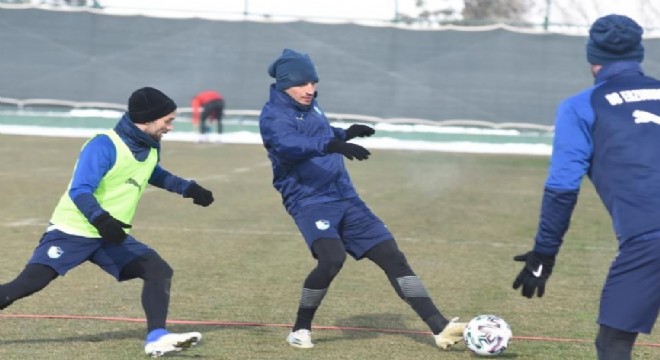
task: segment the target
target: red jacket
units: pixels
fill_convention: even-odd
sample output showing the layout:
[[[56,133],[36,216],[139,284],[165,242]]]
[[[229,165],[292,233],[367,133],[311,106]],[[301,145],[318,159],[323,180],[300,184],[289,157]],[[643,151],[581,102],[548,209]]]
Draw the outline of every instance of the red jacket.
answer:
[[[193,124],[197,124],[199,121],[203,106],[208,103],[215,100],[223,100],[223,96],[219,92],[212,90],[205,90],[195,95],[192,100],[192,120]]]

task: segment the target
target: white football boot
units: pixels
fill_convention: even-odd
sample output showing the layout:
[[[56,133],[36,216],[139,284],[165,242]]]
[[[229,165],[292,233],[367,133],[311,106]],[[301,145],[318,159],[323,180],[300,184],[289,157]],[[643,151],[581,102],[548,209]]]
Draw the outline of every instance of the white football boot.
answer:
[[[453,318],[439,334],[433,335],[437,346],[444,350],[448,349],[452,346],[463,340],[463,334],[466,327],[467,323],[458,322],[459,318]]]
[[[197,344],[201,340],[202,336],[200,332],[189,332],[187,333],[167,333],[150,342],[145,345],[145,353],[153,357],[159,357],[169,353],[185,350]]]
[[[287,343],[291,346],[296,348],[300,348],[304,349],[313,348],[314,346],[311,339],[311,331],[306,329],[298,329],[300,330],[290,332],[286,339]]]

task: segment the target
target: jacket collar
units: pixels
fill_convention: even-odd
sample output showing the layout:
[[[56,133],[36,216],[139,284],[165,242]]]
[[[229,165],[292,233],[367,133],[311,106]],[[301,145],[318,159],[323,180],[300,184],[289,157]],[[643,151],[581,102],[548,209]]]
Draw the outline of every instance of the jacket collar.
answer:
[[[612,78],[621,75],[644,75],[640,63],[636,61],[618,61],[604,66],[600,69],[595,78],[594,84],[599,84]]]
[[[133,154],[136,154],[152,148],[160,149],[160,143],[152,138],[136,126],[130,119],[126,112],[117,124],[114,129],[117,133],[127,145]]]

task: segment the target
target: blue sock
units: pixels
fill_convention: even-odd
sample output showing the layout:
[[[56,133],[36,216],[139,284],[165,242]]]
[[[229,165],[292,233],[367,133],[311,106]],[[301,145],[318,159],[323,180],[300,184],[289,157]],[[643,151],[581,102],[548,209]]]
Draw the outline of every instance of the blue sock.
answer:
[[[160,337],[169,333],[166,329],[162,328],[158,328],[160,329],[156,329],[149,332],[146,338],[145,345],[151,342],[158,340]]]

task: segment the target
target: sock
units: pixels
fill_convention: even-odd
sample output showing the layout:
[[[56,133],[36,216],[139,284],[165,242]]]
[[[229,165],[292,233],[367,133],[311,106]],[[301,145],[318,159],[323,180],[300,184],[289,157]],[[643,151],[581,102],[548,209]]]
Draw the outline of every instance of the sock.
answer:
[[[312,322],[316,311],[317,311],[318,307],[312,308],[302,308],[301,306],[298,310],[296,321],[292,330],[294,332],[300,329],[304,329],[311,330]]]
[[[446,326],[449,322],[449,321],[440,314],[436,314],[426,319],[424,319],[424,321],[429,327],[434,335],[438,335]]]
[[[145,345],[151,342],[158,340],[160,337],[169,333],[166,329],[162,328],[158,328],[160,329],[156,329],[149,332],[146,338]]]

